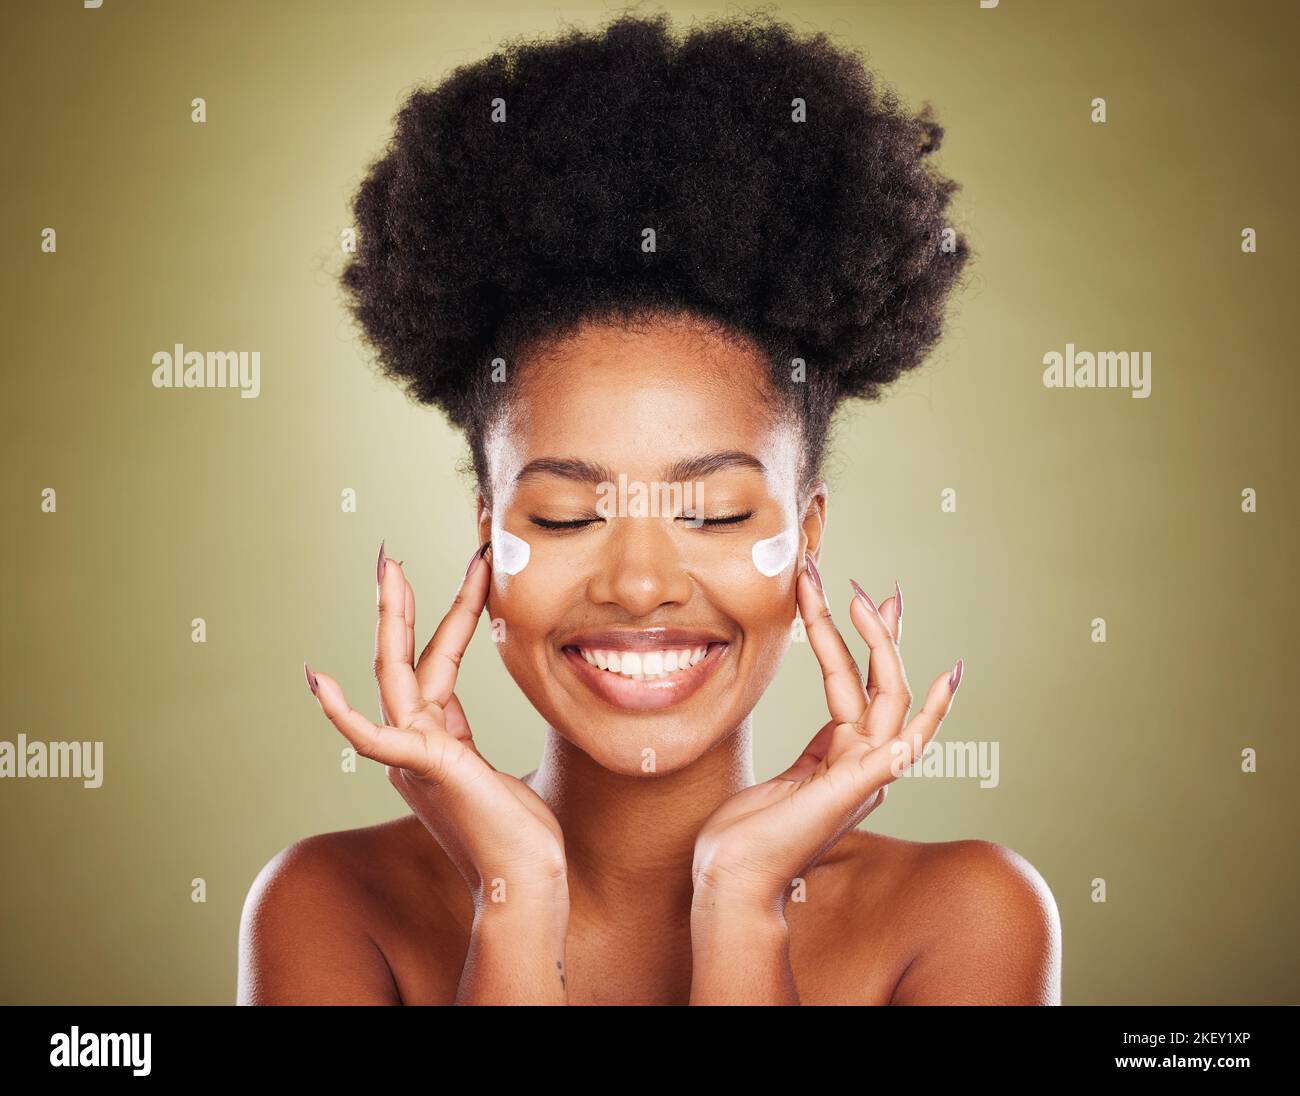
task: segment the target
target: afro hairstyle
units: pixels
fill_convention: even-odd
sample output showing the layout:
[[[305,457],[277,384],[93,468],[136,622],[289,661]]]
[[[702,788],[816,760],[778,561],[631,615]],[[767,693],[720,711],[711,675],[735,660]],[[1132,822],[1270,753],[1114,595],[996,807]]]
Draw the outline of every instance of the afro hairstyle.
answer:
[[[491,383],[492,360],[519,361],[530,349],[594,319],[635,319],[685,311],[753,341],[768,361],[773,388],[804,424],[804,473],[820,467],[832,416],[846,398],[878,399],[884,387],[921,362],[941,334],[944,304],[969,255],[969,244],[946,223],[945,210],[957,185],[925,162],[944,135],[928,107],[912,115],[857,57],[820,34],[804,36],[765,15],[745,15],[696,26],[679,39],[666,16],[622,14],[597,33],[571,30],[552,38],[511,40],[493,54],[411,94],[396,116],[395,132],[352,199],[359,243],[340,276],[350,311],[375,352],[380,369],[420,403],[438,407],[467,435],[475,472],[484,481],[483,431],[509,386]],[[800,384],[791,380],[794,358],[807,364]],[[654,250],[643,248],[644,229],[654,228]]]

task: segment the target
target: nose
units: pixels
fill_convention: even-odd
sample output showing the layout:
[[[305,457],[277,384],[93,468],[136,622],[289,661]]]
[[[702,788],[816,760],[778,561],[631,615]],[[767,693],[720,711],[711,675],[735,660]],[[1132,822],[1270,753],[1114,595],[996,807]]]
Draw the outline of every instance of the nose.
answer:
[[[664,605],[685,604],[691,596],[692,584],[673,538],[669,519],[661,517],[637,517],[621,516],[613,519],[614,529],[604,545],[604,553],[597,570],[588,582],[588,596],[594,604],[621,606],[631,617],[645,617]]]

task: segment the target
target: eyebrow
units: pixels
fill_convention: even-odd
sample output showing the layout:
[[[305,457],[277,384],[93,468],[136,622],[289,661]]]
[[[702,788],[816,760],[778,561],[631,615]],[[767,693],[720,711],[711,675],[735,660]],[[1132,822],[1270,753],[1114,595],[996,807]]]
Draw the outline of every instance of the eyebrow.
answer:
[[[739,450],[720,450],[680,460],[667,467],[660,475],[661,482],[681,482],[697,480],[729,468],[742,468],[765,473],[766,469],[763,463],[753,455]],[[529,477],[548,475],[584,483],[613,483],[617,478],[605,465],[574,458],[546,458],[534,459],[524,466],[515,478],[516,486]]]

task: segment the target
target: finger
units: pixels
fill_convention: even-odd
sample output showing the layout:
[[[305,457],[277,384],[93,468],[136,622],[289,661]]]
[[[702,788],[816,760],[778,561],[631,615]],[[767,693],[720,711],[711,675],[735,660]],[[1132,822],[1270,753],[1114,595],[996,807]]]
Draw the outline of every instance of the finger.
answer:
[[[472,738],[467,718],[459,700],[453,693],[443,710],[446,730],[451,736],[465,741],[472,745]]]
[[[473,635],[487,599],[491,568],[484,555],[492,542],[488,541],[475,553],[449,610],[421,655],[415,671],[420,695],[427,701],[446,706],[454,689],[461,659]]]
[[[880,603],[878,610],[897,645],[901,636],[901,592],[896,581],[895,588],[897,592]],[[876,670],[877,660],[871,659],[869,663],[866,684],[866,689],[869,703],[873,702],[879,689],[879,682]],[[857,583],[853,583],[856,590]]]
[[[419,686],[412,666],[407,656],[407,581],[398,562],[387,558],[382,542],[377,563],[378,609],[374,671],[379,688],[382,719],[394,726],[408,726],[421,708]]]
[[[407,626],[405,662],[410,665],[414,665],[415,627],[415,601],[412,587],[409,581],[405,576],[403,570],[403,579],[405,586],[405,605],[403,615]]]
[[[825,593],[811,556],[805,556],[806,564],[797,581],[797,601],[810,645],[821,667],[828,707],[834,721],[846,723],[857,723],[867,711],[868,702],[861,673],[850,651],[832,620]]]
[[[896,629],[897,621],[894,607],[896,603],[895,597],[892,595],[881,602],[878,608],[880,615],[894,639],[896,644],[898,640],[898,634]],[[869,703],[873,702],[879,690],[879,682],[876,670],[877,660],[869,659],[866,687]]]
[[[421,772],[428,768],[428,753],[423,736],[416,732],[385,725],[377,725],[350,706],[339,684],[331,676],[307,670],[309,685],[315,684],[314,691],[321,709],[361,756],[389,765]]]
[[[901,626],[903,602],[900,587],[896,580],[895,585],[895,592],[880,603],[879,610],[882,617],[885,621],[895,642],[901,644]]]
[[[855,581],[850,580],[855,592],[850,609],[850,618],[870,648],[869,683],[875,686],[865,724],[867,738],[873,745],[885,742],[898,734],[912,702],[912,698],[898,647],[888,626],[865,591]]]
[[[951,710],[957,687],[960,683],[964,662],[959,659],[953,670],[939,675],[929,688],[922,708],[898,736],[866,755],[861,761],[862,775],[866,786],[873,786],[878,782],[889,782],[901,775],[923,754]]]

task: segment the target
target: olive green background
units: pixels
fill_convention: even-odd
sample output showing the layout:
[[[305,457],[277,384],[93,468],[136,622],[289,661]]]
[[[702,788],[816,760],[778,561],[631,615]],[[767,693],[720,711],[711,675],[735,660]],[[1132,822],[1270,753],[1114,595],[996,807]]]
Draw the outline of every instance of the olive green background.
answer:
[[[1001,785],[985,790],[974,780],[902,780],[868,827],[919,841],[987,838],[1022,852],[1049,882],[1062,912],[1065,1002],[1297,1002],[1297,969],[1296,494],[1295,214],[1297,91],[1291,53],[1300,19],[1288,4],[1029,2],[856,3],[774,5],[777,15],[858,49],[912,107],[930,99],[948,132],[936,164],[963,184],[952,215],[977,252],[939,351],[883,403],[856,411],[836,434],[824,579],[844,604],[851,575],[881,597],[900,579],[908,608],[904,652],[914,685],[964,656],[965,684],[943,738],[999,742]],[[459,437],[372,372],[334,285],[350,196],[410,89],[489,53],[505,36],[603,24],[612,5],[222,2],[6,2],[3,42],[4,561],[2,739],[104,740],[106,781],[0,780],[0,1002],[232,1002],[239,912],[253,876],[276,851],[307,834],[371,824],[406,812],[378,765],[340,772],[341,737],[319,714],[302,678],[302,659],[338,676],[359,703],[371,697],[375,553],[382,537],[413,579],[426,633],[452,594],[475,542]],[[539,757],[541,726],[479,629],[459,689],[486,755],[522,775]],[[812,652],[797,644],[757,712],[756,769],[762,779],[786,767],[826,716]],[[192,349],[261,350],[262,395],[153,389],[151,355],[179,342]],[[1043,388],[1041,357],[1065,346],[1153,352],[1153,394]],[[679,26],[732,8],[670,3]],[[1259,254],[1240,252],[1243,227],[1259,231]],[[1095,95],[1108,100],[1107,124],[1088,120]],[[58,230],[57,254],[40,252],[42,228]],[[207,123],[189,121],[194,96],[207,98]],[[39,511],[43,488],[57,489],[57,514]],[[1106,618],[1108,642],[1090,642],[1092,618]],[[207,643],[190,642],[193,617],[207,619]],[[1240,771],[1244,748],[1258,750],[1258,773]],[[1245,487],[1258,491],[1258,513],[1240,511]],[[340,512],[343,489],[356,489],[358,512]],[[940,512],[943,489],[956,489],[957,513]],[[1091,901],[1093,879],[1106,880],[1107,902]],[[206,903],[191,901],[193,879],[206,880]]]

